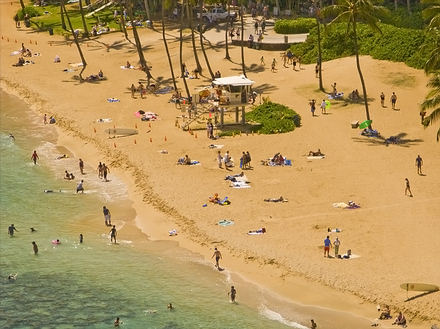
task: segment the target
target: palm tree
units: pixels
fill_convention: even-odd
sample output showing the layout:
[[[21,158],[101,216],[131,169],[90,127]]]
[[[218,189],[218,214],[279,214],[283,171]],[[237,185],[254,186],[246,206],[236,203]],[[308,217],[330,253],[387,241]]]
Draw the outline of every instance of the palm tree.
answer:
[[[425,111],[432,108],[432,112],[423,120],[423,125],[426,127],[431,125],[436,122],[440,119],[440,71],[436,71],[430,79],[427,86],[431,88],[424,101],[421,105],[422,111]],[[440,127],[437,132],[437,141],[440,141]]]
[[[165,24],[164,20],[165,12],[165,3],[163,3],[161,13],[162,11],[162,35],[165,48],[169,64],[173,82],[174,88],[174,90],[177,90],[177,86],[175,77],[172,63],[170,55],[169,50],[167,43],[165,32]]]
[[[204,46],[203,39],[203,31],[202,25],[203,27],[202,10],[202,5],[203,1],[201,0],[199,0],[199,8],[200,16],[199,31],[200,41],[202,53],[204,57],[206,64],[212,80],[214,79],[214,74],[210,65]]]
[[[230,59],[228,43],[228,33],[230,26],[231,21],[232,23],[230,16],[230,0],[227,1],[228,11],[228,18],[226,22],[225,35],[225,59],[231,60]]]
[[[133,3],[129,3],[129,12],[131,24],[132,26],[133,36],[135,40],[136,47],[138,54],[142,71],[146,72],[147,78],[147,86],[151,85],[150,84],[150,80],[153,78],[149,69],[143,53],[142,46],[137,30],[133,17]]]
[[[77,47],[82,63],[82,69],[79,74],[80,80],[81,81],[83,81],[82,74],[85,69],[87,65],[87,63],[82,52],[78,39],[77,35],[74,30],[70,20],[69,16],[65,7],[64,1],[61,1],[62,9],[63,10],[65,15],[68,22],[69,27],[74,39],[74,41]]]
[[[244,20],[243,15],[244,17],[244,11],[243,0],[241,2],[241,9],[240,7],[241,13],[240,12],[241,20],[241,53],[242,67],[242,71],[244,76],[247,77],[246,74],[245,62],[244,55]]]
[[[79,5],[80,13],[82,20],[84,31],[84,32],[88,37],[89,35],[89,34],[86,22],[84,15],[82,3],[82,0],[79,0]]]
[[[369,26],[373,30],[381,33],[381,31],[377,24],[379,14],[384,15],[386,11],[383,7],[373,5],[373,3],[369,0],[338,0],[337,4],[323,9],[323,15],[336,15],[336,17],[332,20],[330,24],[341,21],[345,21],[347,24],[347,32],[351,30],[353,34],[354,49],[356,60],[356,64],[362,87],[366,116],[366,120],[371,120],[369,111],[366,86],[360,65],[359,56],[359,52],[357,30],[357,25],[359,21],[361,21]],[[371,125],[369,127],[371,130]]]
[[[184,69],[183,56],[183,38],[184,14],[183,9],[184,11],[184,4],[183,2],[181,8],[180,13],[181,17],[179,38],[180,40],[180,53],[179,60],[180,58],[181,76],[182,80],[183,78],[184,85],[188,100],[191,100],[191,95],[186,81]]]
[[[318,64],[317,62],[318,67],[319,87],[320,91],[324,91],[322,79],[322,58],[321,39],[321,35],[320,28],[321,22],[320,24],[321,18],[321,13],[320,8],[315,8],[315,14],[317,27],[318,47]]]
[[[125,7],[123,7],[122,2],[122,0],[119,4],[120,14],[121,24],[121,28],[124,34],[126,40],[130,42],[127,31],[126,26],[125,18],[124,17],[124,13]]]
[[[23,0],[20,0],[20,4],[23,12],[24,12],[25,5]]]
[[[144,0],[144,5],[147,17],[147,19],[151,22],[150,8],[148,0]]]
[[[64,0],[60,0],[60,11],[61,23],[62,29],[67,30],[66,23],[65,25],[64,13],[65,9],[64,11]]]
[[[202,68],[199,60],[195,43],[195,38],[193,24],[193,16],[192,14],[193,10],[192,6],[190,2],[192,0],[188,0],[187,2],[187,6],[186,7],[190,30],[191,30],[191,39],[193,51],[197,69],[200,74],[202,73]]]

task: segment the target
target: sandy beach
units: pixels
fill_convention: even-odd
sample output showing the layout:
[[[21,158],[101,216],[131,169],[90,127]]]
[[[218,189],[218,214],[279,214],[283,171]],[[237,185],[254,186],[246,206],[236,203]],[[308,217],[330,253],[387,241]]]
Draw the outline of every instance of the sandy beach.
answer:
[[[381,141],[362,136],[359,129],[352,129],[350,121],[365,121],[363,105],[333,101],[328,115],[312,116],[307,103],[312,97],[320,101],[326,96],[319,91],[313,65],[304,65],[297,71],[283,67],[279,52],[245,50],[249,78],[273,101],[289,106],[302,116],[302,126],[290,133],[271,135],[252,134],[209,140],[204,129],[191,134],[175,126],[176,118],[183,113],[170,102],[171,93],[160,95],[148,94],[145,99],[131,97],[129,87],[146,77],[140,70],[122,70],[121,65],[138,62],[135,47],[126,41],[122,33],[117,32],[81,42],[88,65],[83,75],[96,74],[101,69],[107,79],[96,83],[81,83],[73,78],[79,71],[63,72],[65,68],[75,69],[69,63],[81,62],[75,46],[60,37],[24,28],[16,29],[11,17],[20,4],[0,1],[1,23],[1,43],[0,80],[2,89],[23,99],[38,113],[56,117],[59,134],[58,144],[72,151],[76,158],[82,158],[88,166],[95,167],[101,160],[110,166],[110,177],[114,175],[126,182],[136,215],[133,222],[143,234],[131,228],[119,233],[137,239],[170,240],[210,260],[215,246],[223,253],[221,266],[289,300],[355,314],[371,320],[377,317],[376,305],[390,304],[393,312],[402,311],[410,321],[409,328],[426,328],[440,321],[440,301],[438,292],[407,300],[407,292],[399,287],[404,282],[420,282],[440,285],[439,233],[440,229],[440,158],[439,145],[435,138],[436,127],[424,128],[420,123],[419,106],[427,92],[425,73],[402,64],[361,57],[361,63],[367,84],[373,126],[385,137],[403,134],[401,144],[387,146]],[[162,82],[161,86],[172,85],[160,30],[138,29],[154,77]],[[212,143],[225,145],[220,152],[229,151],[237,163],[243,151],[250,151],[253,169],[244,171],[252,186],[248,189],[233,189],[224,179],[226,175],[241,173],[238,166],[231,171],[217,168],[216,149],[207,148]],[[353,57],[323,63],[324,86],[329,91],[333,82],[347,94],[354,89],[361,89]],[[224,60],[224,49],[220,46],[207,49],[212,68],[224,76],[241,74],[240,47],[230,48],[232,61]],[[328,234],[332,242],[338,237],[341,241],[340,251],[344,253],[349,249],[360,258],[346,260],[323,258],[323,242]],[[34,52],[42,54],[32,58],[36,64],[12,67],[18,58],[10,54],[19,49],[22,42]],[[167,36],[175,72],[179,65],[178,30],[170,30]],[[293,166],[267,167],[259,163],[279,152],[292,160]],[[109,139],[105,130],[113,127],[136,129],[140,132],[133,136]],[[232,200],[230,206],[204,205],[215,192]],[[142,121],[133,114],[140,109],[157,113],[160,119],[150,123]],[[188,80],[190,90],[211,84],[207,70],[201,78]],[[189,40],[184,45],[184,61],[190,70],[195,67]],[[186,154],[202,163],[197,166],[177,166],[176,160]],[[351,200],[360,205],[358,209],[336,209],[332,204]],[[307,152],[319,149],[327,156],[323,159],[307,159]],[[392,111],[389,98],[393,91],[398,95],[397,111]],[[423,159],[423,175],[418,175],[415,160],[419,154]],[[282,203],[267,203],[262,200],[281,196],[290,201]],[[405,178],[409,179],[414,197],[405,196]],[[278,60],[278,70],[275,74],[269,69],[272,57]],[[223,219],[234,220],[234,225],[224,227],[216,224]],[[247,235],[248,230],[267,229],[264,235]],[[379,96],[382,91],[386,94],[386,108],[381,108]],[[341,228],[341,233],[328,233],[326,228]],[[97,123],[99,118],[112,118],[110,123]],[[170,237],[167,232],[175,228],[179,235]],[[107,98],[118,98],[121,102],[109,103]],[[267,62],[263,68],[260,64],[262,54]],[[53,61],[57,54],[61,57],[60,64]],[[393,321],[384,321],[382,326],[387,327]],[[409,297],[417,296],[418,292],[410,292]],[[178,87],[184,89],[179,78]]]

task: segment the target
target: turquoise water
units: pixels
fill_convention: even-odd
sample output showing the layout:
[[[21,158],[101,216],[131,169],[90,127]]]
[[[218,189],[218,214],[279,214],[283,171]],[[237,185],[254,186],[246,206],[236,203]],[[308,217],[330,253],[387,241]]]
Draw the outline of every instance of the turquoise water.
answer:
[[[134,243],[122,240],[119,245],[111,245],[106,233],[101,212],[103,201],[112,208],[112,202],[123,202],[124,190],[121,186],[104,194],[96,181],[86,181],[86,195],[74,194],[75,183],[62,180],[64,169],[76,170],[76,159],[55,160],[58,151],[54,145],[55,133],[51,127],[42,125],[42,120],[30,112],[22,102],[1,92],[0,147],[0,328],[110,328],[117,315],[123,320],[122,328],[287,328],[285,324],[270,319],[257,309],[244,303],[232,304],[228,302],[227,291],[230,284],[226,275],[215,272],[211,266],[206,266],[198,257],[178,248],[172,243],[147,241]],[[35,148],[40,156],[39,165],[34,166],[29,157]],[[13,222],[18,230],[12,238],[7,235],[7,228]],[[36,241],[40,251],[37,256],[33,254],[31,241]],[[64,193],[42,193],[47,188],[64,191]],[[8,281],[7,276],[11,273],[18,273],[16,281]],[[83,232],[85,243],[79,245],[78,234]],[[176,309],[170,312],[165,308],[170,301]],[[59,238],[62,244],[57,246],[50,242]],[[8,137],[9,131],[15,135],[15,142]],[[38,232],[31,233],[29,227],[35,227]],[[302,328],[290,322],[290,327]],[[238,287],[238,301],[241,295]]]

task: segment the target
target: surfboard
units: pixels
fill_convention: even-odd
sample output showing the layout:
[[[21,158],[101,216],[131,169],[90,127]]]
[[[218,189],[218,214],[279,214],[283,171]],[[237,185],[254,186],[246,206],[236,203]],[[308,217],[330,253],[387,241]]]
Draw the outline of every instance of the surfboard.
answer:
[[[401,288],[408,291],[437,291],[440,289],[437,285],[421,283],[404,283],[400,285]]]

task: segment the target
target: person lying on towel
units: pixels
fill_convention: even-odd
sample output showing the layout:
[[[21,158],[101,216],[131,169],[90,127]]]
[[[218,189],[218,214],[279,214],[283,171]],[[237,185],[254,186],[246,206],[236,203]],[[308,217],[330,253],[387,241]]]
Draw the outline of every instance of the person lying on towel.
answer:
[[[256,230],[252,230],[247,233],[253,233],[262,234],[266,233],[266,230],[263,226],[263,228]]]
[[[280,197],[276,199],[274,198],[264,199],[265,202],[287,202],[287,199],[284,199],[281,195]]]
[[[320,150],[319,148],[318,151],[314,152],[315,151],[309,151],[308,157],[309,156],[324,156],[324,155]]]

